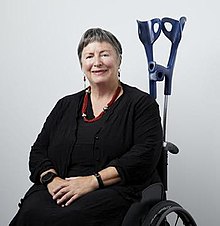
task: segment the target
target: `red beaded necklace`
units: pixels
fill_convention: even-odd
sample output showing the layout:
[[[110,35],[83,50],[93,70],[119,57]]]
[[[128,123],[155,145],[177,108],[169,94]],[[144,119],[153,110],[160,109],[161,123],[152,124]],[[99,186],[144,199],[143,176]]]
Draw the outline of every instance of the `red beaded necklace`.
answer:
[[[86,114],[87,110],[88,102],[89,95],[91,91],[91,87],[88,87],[88,89],[86,89],[86,91],[83,102],[82,109],[82,116],[84,120],[84,121],[89,123],[94,122],[100,119],[105,113],[109,108],[115,101],[119,95],[121,90],[121,88],[119,85],[115,92],[112,98],[108,104],[104,107],[102,112],[96,117],[92,119],[87,119],[86,116],[87,116]]]

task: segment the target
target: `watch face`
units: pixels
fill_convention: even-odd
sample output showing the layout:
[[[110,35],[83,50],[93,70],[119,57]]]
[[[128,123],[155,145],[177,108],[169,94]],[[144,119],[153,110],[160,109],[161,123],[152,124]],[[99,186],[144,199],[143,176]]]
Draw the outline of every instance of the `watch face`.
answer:
[[[51,176],[51,173],[48,173],[44,175],[43,180],[48,181],[46,180],[50,179],[53,174]]]
[[[46,185],[53,180],[53,179],[56,175],[56,174],[52,172],[49,172],[45,174],[42,178],[42,182],[45,186]]]

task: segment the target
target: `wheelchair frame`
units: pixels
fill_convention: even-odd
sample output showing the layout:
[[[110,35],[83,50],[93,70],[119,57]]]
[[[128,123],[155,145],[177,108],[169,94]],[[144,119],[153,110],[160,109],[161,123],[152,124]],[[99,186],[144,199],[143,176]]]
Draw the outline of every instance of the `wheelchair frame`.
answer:
[[[174,65],[178,46],[182,36],[182,32],[186,21],[186,17],[182,17],[178,20],[180,21],[165,17],[161,20],[157,18],[147,21],[137,21],[138,25],[138,31],[139,37],[144,46],[147,57],[148,64],[150,95],[157,99],[157,90],[156,88],[157,82],[165,80],[164,93],[163,125],[163,149],[157,168],[159,175],[161,179],[161,183],[152,184],[142,191],[142,199],[138,202],[132,204],[125,217],[122,226],[171,226],[167,219],[169,215],[174,213],[177,217],[175,224],[176,226],[180,218],[182,222],[182,225],[191,226],[196,226],[197,224],[189,212],[176,202],[169,200],[167,200],[166,193],[168,189],[167,180],[168,153],[176,154],[179,152],[178,148],[175,144],[166,141],[166,124],[168,104],[168,96],[171,95],[172,79]],[[163,66],[156,63],[153,58],[153,45],[160,35],[162,30],[165,35],[172,43],[168,63],[166,67]],[[167,29],[167,24],[171,25],[171,29]],[[158,26],[156,31],[156,25]]]

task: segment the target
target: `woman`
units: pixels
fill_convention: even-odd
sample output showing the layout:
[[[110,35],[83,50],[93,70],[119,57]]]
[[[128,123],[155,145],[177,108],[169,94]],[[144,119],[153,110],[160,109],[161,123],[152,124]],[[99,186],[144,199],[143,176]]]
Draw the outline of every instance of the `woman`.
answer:
[[[109,32],[98,28],[87,30],[82,37],[78,47],[78,55],[82,70],[90,84],[88,88],[78,93],[64,97],[58,102],[48,117],[41,131],[31,149],[29,166],[31,174],[30,179],[34,184],[26,194],[22,201],[20,210],[12,221],[10,226],[66,226],[109,225],[114,226],[121,225],[123,218],[131,204],[140,198],[140,194],[143,188],[159,180],[156,169],[162,146],[162,133],[158,106],[154,99],[147,94],[135,88],[119,82],[122,51],[121,45],[114,35]]]

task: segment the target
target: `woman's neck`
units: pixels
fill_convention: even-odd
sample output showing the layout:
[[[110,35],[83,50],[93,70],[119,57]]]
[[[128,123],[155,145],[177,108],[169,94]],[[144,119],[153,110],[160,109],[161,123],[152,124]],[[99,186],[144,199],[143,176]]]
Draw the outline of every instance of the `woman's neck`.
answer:
[[[92,99],[97,99],[95,100],[106,98],[112,97],[112,96],[115,92],[118,87],[119,85],[120,87],[120,82],[117,81],[117,82],[110,84],[112,85],[106,84],[108,85],[103,84],[97,85],[91,85],[91,95]]]

